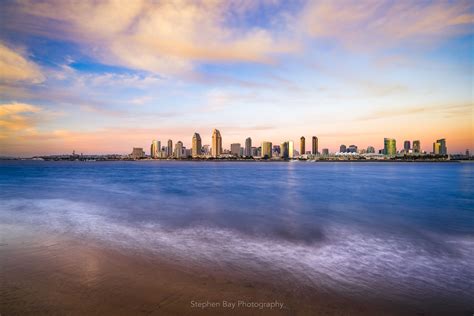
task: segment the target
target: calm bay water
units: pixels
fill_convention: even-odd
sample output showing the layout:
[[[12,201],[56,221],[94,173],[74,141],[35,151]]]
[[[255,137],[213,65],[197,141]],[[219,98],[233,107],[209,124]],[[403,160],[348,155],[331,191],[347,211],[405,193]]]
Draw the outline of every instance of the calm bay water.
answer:
[[[0,241],[2,245],[39,233],[97,240],[120,249],[155,253],[190,264],[231,271],[254,278],[276,276],[293,284],[369,298],[383,297],[390,300],[411,302],[434,301],[470,311],[474,297],[474,164],[466,163],[316,163],[304,162],[282,163],[226,162],[66,162],[0,161]]]

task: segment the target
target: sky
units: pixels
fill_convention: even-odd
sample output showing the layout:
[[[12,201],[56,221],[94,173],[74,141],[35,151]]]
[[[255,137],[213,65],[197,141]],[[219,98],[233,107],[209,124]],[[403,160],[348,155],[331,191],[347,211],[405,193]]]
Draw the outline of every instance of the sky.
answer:
[[[405,140],[421,140],[422,150],[431,151],[433,141],[446,137],[448,152],[474,151],[473,109],[474,1],[280,1],[276,0],[206,1],[47,1],[0,1],[0,156],[27,156],[76,152],[85,154],[130,153],[133,147],[143,147],[148,153],[152,139],[182,141],[189,149],[194,132],[200,133],[204,144],[210,144],[213,128],[220,129],[224,149],[237,142],[243,145],[249,136],[257,147],[263,140],[278,144],[292,139],[298,149],[300,136],[306,136],[307,148],[312,136],[318,136],[320,147],[336,152],[341,144],[383,148],[383,137],[396,138],[399,150]]]

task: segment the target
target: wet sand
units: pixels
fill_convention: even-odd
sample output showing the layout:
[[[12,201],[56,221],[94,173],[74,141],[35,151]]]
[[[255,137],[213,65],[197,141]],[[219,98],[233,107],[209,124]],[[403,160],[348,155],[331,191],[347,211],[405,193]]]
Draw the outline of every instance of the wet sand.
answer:
[[[224,273],[211,269],[206,270],[189,267],[183,262],[175,263],[156,256],[143,253],[124,252],[90,241],[76,241],[65,239],[51,238],[46,240],[24,241],[0,244],[1,271],[0,300],[0,315],[133,315],[137,314],[152,315],[214,315],[225,314],[248,315],[374,315],[418,314],[416,310],[396,309],[386,304],[359,302],[339,296],[335,293],[322,293],[310,288],[301,288],[296,284],[279,284],[278,280],[250,280],[231,273]],[[237,306],[238,301],[253,302],[276,302],[283,303],[283,308]],[[237,304],[234,308],[222,306],[224,301]],[[197,305],[207,305],[204,309]]]

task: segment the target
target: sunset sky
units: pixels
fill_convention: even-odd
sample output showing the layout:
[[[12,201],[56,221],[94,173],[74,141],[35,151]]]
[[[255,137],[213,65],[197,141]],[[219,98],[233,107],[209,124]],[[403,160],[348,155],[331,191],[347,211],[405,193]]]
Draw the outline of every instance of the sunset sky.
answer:
[[[256,146],[264,139],[278,144],[292,139],[298,146],[300,137],[319,136],[320,147],[336,151],[340,144],[382,148],[384,137],[396,138],[398,148],[402,148],[404,140],[420,139],[424,150],[431,151],[433,140],[446,137],[449,152],[463,152],[468,148],[474,150],[473,112],[474,1],[252,1],[124,1],[1,1],[0,6],[0,155],[25,156],[79,152],[86,154],[103,153],[130,153],[133,147],[143,147],[148,152],[152,139],[181,141],[189,148],[194,131],[200,133],[204,144],[210,144],[212,129],[219,128],[225,148],[250,136]]]

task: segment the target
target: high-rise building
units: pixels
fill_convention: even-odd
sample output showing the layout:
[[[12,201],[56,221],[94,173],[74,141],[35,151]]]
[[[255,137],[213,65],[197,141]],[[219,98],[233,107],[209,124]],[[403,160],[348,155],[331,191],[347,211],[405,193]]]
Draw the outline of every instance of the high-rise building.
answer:
[[[294,158],[294,145],[293,141],[288,141],[288,156],[290,159]]]
[[[132,153],[130,155],[132,159],[139,159],[144,157],[145,155],[145,151],[144,153],[143,148],[133,148]]]
[[[326,156],[325,157],[329,156],[329,149],[325,148],[323,148],[322,151],[322,156]]]
[[[245,141],[245,145],[244,156],[248,157],[252,156],[251,147],[252,149],[252,141],[250,137],[248,137]]]
[[[202,154],[201,153],[202,143],[200,135],[198,133],[194,133],[192,140],[192,154],[191,154],[193,158],[198,157]]]
[[[169,158],[173,156],[173,143],[171,139],[169,139],[167,143],[167,157]]]
[[[262,150],[261,157],[266,158],[271,158],[272,156],[272,143],[267,141],[263,141],[261,146]]]
[[[419,140],[415,140],[414,142],[413,140],[413,153],[421,153],[421,147],[420,142]]]
[[[313,136],[312,139],[312,149],[311,154],[313,155],[317,155],[319,153],[318,150],[318,138],[315,136]]]
[[[258,151],[256,147],[251,147],[251,156],[253,157],[257,157],[258,155]]]
[[[289,143],[287,142],[283,142],[280,147],[281,152],[280,157],[284,159],[288,159],[289,157]]]
[[[158,158],[159,145],[157,140],[153,140],[151,145],[150,154],[151,158],[155,159]]]
[[[409,152],[411,148],[411,144],[409,140],[405,140],[404,143],[404,149],[405,153],[408,153]]]
[[[232,145],[231,143],[231,148],[230,150],[231,154],[235,156],[239,156],[240,154],[240,150],[241,146],[240,143],[233,143]]]
[[[302,156],[305,152],[306,151],[305,146],[305,138],[303,135],[300,139],[300,153]]]
[[[345,145],[340,145],[340,149],[339,152],[344,153],[348,150],[347,149]]]
[[[358,151],[358,147],[355,145],[351,145],[347,148],[347,152],[350,153],[357,153]]]
[[[212,139],[212,155],[213,157],[217,157],[221,155],[222,153],[222,138],[219,130],[215,129],[213,130]]]
[[[396,154],[396,140],[394,139],[388,138],[384,138],[384,155],[391,156],[395,156]]]
[[[278,156],[276,157],[280,156],[281,150],[281,149],[280,145],[273,145],[272,154],[272,156]]]
[[[435,149],[435,143],[437,148],[438,146],[439,148],[437,153],[434,149],[435,154],[442,155],[446,155],[448,154],[446,144],[446,140],[444,139],[440,139],[436,141],[433,146]]]
[[[205,156],[210,155],[211,151],[210,149],[210,145],[205,144],[207,145],[202,146],[202,154],[207,155]]]
[[[368,146],[367,149],[367,153],[375,153],[375,150],[373,146]]]
[[[184,155],[183,150],[183,143],[180,141],[178,141],[175,146],[174,155],[174,157],[180,159],[178,158],[183,158]]]

